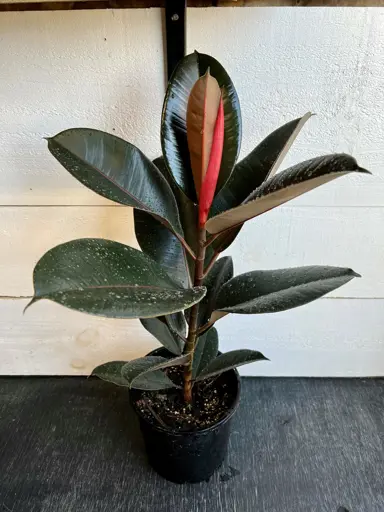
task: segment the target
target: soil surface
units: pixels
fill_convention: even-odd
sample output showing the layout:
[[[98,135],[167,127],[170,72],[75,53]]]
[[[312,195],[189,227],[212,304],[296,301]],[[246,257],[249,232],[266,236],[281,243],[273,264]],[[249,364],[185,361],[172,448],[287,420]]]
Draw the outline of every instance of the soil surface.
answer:
[[[168,389],[160,391],[143,391],[135,390],[135,399],[137,394],[135,404],[144,418],[151,423],[169,430],[178,431],[194,431],[206,428],[216,423],[225,416],[234,402],[236,390],[233,386],[233,382],[225,373],[215,378],[195,383],[193,387],[193,399],[191,404],[185,404],[182,387]],[[168,369],[167,374],[176,384],[182,386],[182,370],[176,367]]]

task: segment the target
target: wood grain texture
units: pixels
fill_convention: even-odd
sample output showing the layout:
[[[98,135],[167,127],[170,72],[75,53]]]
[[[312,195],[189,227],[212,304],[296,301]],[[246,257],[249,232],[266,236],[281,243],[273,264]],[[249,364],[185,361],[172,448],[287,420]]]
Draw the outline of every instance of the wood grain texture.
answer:
[[[242,375],[283,376],[384,376],[384,354],[383,319],[384,300],[342,299],[323,299],[303,307],[281,313],[257,316],[245,315],[229,315],[217,323],[221,350],[227,351],[242,348],[260,350],[271,361],[257,363],[239,368]],[[130,360],[143,355],[160,344],[141,326],[138,320],[104,319],[69,310],[49,301],[43,301],[30,308],[23,316],[23,310],[28,301],[24,299],[1,299],[0,304],[0,375],[89,375],[95,366],[111,360]]]
[[[285,206],[267,213],[247,223],[234,243],[225,254],[230,254],[234,261],[235,275],[252,270],[280,268],[304,265],[329,265],[350,267],[363,276],[332,292],[332,297],[384,298],[384,274],[381,270],[384,252],[384,209],[329,207],[297,208]],[[134,234],[131,209],[127,207],[85,207],[0,207],[0,296],[28,296],[33,294],[32,276],[33,268],[42,255],[57,244],[83,237],[99,237],[114,240],[138,248]]]
[[[282,164],[283,168],[312,157],[334,152],[347,152],[356,157],[360,165],[372,171],[374,176],[348,176],[302,197],[299,204],[315,206],[384,206],[384,115],[383,60],[384,34],[383,11],[375,9],[259,9],[191,9],[188,13],[188,52],[196,48],[213,55],[223,64],[233,80],[239,95],[243,121],[242,157],[277,127],[311,110],[317,114],[307,123]],[[8,70],[0,76],[2,111],[0,122],[0,205],[106,205],[107,201],[85,188],[64,170],[48,151],[44,139],[70,127],[90,126],[115,134],[138,146],[148,157],[154,158],[160,155],[159,127],[164,89],[164,62],[160,57],[162,50],[161,10],[149,10],[76,12],[4,13],[0,18],[1,45],[8,50],[0,54],[0,69]],[[47,44],[52,50],[47,58],[45,50]]]
[[[224,350],[245,346],[263,350],[274,361],[269,365],[248,367],[254,374],[357,375],[384,374],[382,353],[384,280],[382,269],[383,254],[384,158],[384,101],[383,74],[384,18],[382,9],[189,9],[188,13],[188,51],[199,49],[216,57],[227,68],[238,90],[243,112],[243,156],[274,129],[310,109],[317,113],[306,126],[283,163],[283,168],[313,156],[342,150],[353,155],[375,176],[342,178],[247,226],[231,249],[237,273],[259,268],[271,268],[318,263],[351,266],[364,277],[335,292],[341,299],[324,301],[277,316],[255,317],[227,317],[219,328]],[[102,236],[135,245],[130,210],[116,207],[80,185],[49,154],[42,136],[50,136],[71,126],[93,126],[130,140],[151,158],[160,155],[158,129],[164,90],[163,38],[160,9],[102,11],[1,13],[0,20],[2,51],[0,55],[0,96],[2,107],[0,132],[0,297],[11,297],[0,301],[0,373],[87,373],[91,366],[120,354],[135,358],[156,343],[133,324],[119,324],[86,316],[44,303],[22,316],[24,301],[11,298],[32,294],[32,269],[40,255],[57,243],[84,236]],[[80,348],[75,341],[84,330],[91,334],[99,330],[99,342]],[[69,208],[48,208],[66,204]]]
[[[240,407],[234,419],[227,460],[210,481],[192,485],[172,484],[160,478],[148,467],[136,420],[129,406],[126,390],[94,379],[68,378],[40,378],[18,379],[2,378],[0,382],[2,392],[0,396],[0,502],[5,512],[170,512],[174,511],[213,512],[382,512],[384,508],[383,486],[384,380],[269,379],[244,379]]]
[[[50,0],[42,0],[39,2],[32,2],[29,0],[0,0],[0,11],[23,11],[34,10],[32,11],[46,10],[50,11],[59,10],[97,9],[142,8],[165,7],[165,0],[82,0],[78,1],[68,0],[63,0],[59,2],[53,2]],[[327,7],[348,7],[384,6],[384,0],[188,0],[188,7],[261,7],[265,6],[284,7],[312,7],[316,6]]]

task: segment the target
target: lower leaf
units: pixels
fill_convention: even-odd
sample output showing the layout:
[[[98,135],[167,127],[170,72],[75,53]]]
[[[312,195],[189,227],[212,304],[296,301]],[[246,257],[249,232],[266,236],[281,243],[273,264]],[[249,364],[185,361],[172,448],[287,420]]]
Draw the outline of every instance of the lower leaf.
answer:
[[[177,335],[172,333],[167,324],[161,319],[165,317],[155,318],[139,319],[144,328],[158,340],[166,349],[172,353],[181,356],[184,344],[181,340]]]
[[[98,366],[92,371],[91,376],[95,376],[101,379],[115,384],[119,386],[129,387],[128,381],[122,376],[121,371],[123,367],[127,362],[125,361],[111,361]]]
[[[194,352],[193,357],[192,378],[196,379],[211,362],[213,360],[216,358],[218,351],[218,334],[216,328],[211,328],[210,330],[198,338],[197,344]]]
[[[130,387],[143,390],[157,390],[178,387],[162,370],[169,367],[181,365],[185,365],[189,359],[189,355],[185,355],[172,359],[168,359],[158,356],[148,356],[131,361],[125,364],[122,369],[121,374],[128,382]]]
[[[220,355],[213,360],[201,373],[196,380],[198,381],[213,377],[237,367],[257,361],[268,360],[261,352],[245,349],[241,349],[228,352]]]

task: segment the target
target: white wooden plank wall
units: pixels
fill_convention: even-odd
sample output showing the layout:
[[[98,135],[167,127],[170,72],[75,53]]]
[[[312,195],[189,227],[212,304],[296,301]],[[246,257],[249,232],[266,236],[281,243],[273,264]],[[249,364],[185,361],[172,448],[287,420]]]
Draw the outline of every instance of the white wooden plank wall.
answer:
[[[319,114],[310,120],[284,163],[285,167],[305,158],[335,151],[352,153],[374,176],[344,177],[248,224],[229,251],[234,257],[236,272],[309,264],[348,265],[364,276],[307,307],[274,315],[254,316],[228,316],[218,323],[224,350],[245,346],[262,350],[272,361],[244,368],[245,375],[367,376],[384,374],[384,167],[384,8],[318,9],[249,8],[195,9],[188,11],[188,47],[215,55],[229,71],[237,87],[243,110],[243,154],[279,125],[310,110]],[[88,374],[94,365],[107,360],[138,357],[157,344],[136,321],[110,320],[87,316],[47,302],[36,305],[23,316],[22,312],[32,291],[32,270],[39,257],[53,245],[79,237],[106,237],[136,246],[130,209],[111,204],[79,185],[50,155],[42,138],[73,126],[89,126],[109,131],[128,139],[153,158],[160,153],[159,124],[164,86],[164,68],[160,10],[143,10],[0,13],[0,349],[0,374]]]

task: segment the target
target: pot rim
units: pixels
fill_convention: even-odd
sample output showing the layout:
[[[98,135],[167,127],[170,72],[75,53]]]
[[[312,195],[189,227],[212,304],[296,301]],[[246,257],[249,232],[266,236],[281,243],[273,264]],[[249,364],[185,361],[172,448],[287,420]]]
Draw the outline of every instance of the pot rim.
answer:
[[[151,426],[151,428],[160,432],[170,434],[174,436],[185,436],[205,434],[219,427],[231,419],[238,407],[240,399],[241,389],[241,381],[238,369],[234,368],[223,373],[231,373],[235,374],[237,389],[236,395],[232,405],[226,414],[220,420],[209,426],[204,428],[191,431],[179,431],[171,429],[166,429],[159,425],[151,424],[140,412],[132,398],[131,391],[138,392],[143,391],[135,388],[129,390],[131,404],[135,412],[141,420],[145,422]],[[160,347],[152,351],[145,356],[153,355],[156,352],[164,348]]]

